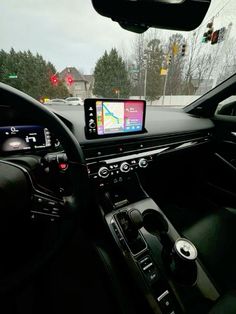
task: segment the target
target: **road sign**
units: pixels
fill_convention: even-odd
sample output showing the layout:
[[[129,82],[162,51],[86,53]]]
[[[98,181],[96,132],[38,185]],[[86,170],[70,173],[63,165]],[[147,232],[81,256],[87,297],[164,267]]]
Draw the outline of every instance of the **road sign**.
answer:
[[[162,76],[166,76],[168,72],[168,70],[167,69],[161,68],[160,75]]]
[[[9,74],[8,78],[13,79],[17,79],[19,77],[17,75],[13,73],[14,74]]]
[[[130,69],[129,72],[132,73],[138,73],[140,71],[137,69]]]

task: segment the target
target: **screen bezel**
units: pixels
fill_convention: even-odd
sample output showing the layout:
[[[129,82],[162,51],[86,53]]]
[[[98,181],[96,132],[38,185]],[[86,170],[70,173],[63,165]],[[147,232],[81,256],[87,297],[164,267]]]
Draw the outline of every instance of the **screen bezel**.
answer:
[[[131,99],[103,98],[88,98],[84,100],[84,104],[85,122],[85,134],[87,139],[97,139],[102,138],[117,137],[121,137],[125,136],[132,135],[142,134],[147,132],[145,128],[146,110],[146,102],[145,100],[135,99]],[[97,101],[108,102],[116,102],[135,101],[139,101],[143,103],[143,118],[142,129],[138,131],[125,132],[121,132],[106,134],[99,135],[98,133],[97,126],[97,118],[96,103]],[[89,107],[91,107],[92,105],[95,114],[96,128],[96,132],[92,133],[93,134],[89,133],[89,125],[88,127],[89,121]]]

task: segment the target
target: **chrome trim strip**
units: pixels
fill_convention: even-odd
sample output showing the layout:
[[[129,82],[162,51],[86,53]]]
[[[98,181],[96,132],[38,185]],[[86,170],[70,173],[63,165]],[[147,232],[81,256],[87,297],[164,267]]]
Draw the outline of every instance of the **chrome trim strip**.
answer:
[[[138,151],[145,151],[149,149],[153,150],[155,148],[160,147],[160,148],[164,146],[165,148],[168,144],[169,147],[175,145],[179,145],[183,143],[186,143],[186,140],[179,140],[179,141],[167,143],[165,144],[156,145],[148,147],[142,148],[138,148],[135,150],[130,150],[126,152],[124,152],[121,154],[127,153],[132,154]],[[86,161],[90,162],[90,160],[93,160],[93,162],[97,162],[97,158],[99,160],[103,158],[108,158],[108,157],[117,155],[117,153],[110,153],[112,154],[98,156],[88,157],[87,156]],[[194,141],[198,143],[204,140],[209,140],[209,136],[212,134],[209,134],[204,136],[192,138],[193,139],[188,139],[187,142],[192,141]],[[88,149],[88,147],[83,147],[83,151],[84,150]]]
[[[160,302],[165,296],[169,294],[169,291],[167,290],[163,293],[157,298],[158,302]]]
[[[127,160],[139,158],[154,155],[160,153],[170,148],[168,147],[164,147],[166,148],[162,148],[145,152],[140,153],[126,156],[114,158],[112,159],[107,159],[103,161],[107,164],[110,164],[118,162],[127,161]]]
[[[50,214],[39,211],[32,210],[29,212],[34,213],[47,216],[53,217],[60,218],[60,216],[55,214]]]

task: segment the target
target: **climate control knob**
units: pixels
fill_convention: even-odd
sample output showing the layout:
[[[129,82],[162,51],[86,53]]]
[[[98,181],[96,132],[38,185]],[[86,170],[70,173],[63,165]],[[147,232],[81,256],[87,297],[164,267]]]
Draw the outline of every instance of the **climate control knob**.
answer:
[[[120,166],[120,170],[121,172],[126,173],[130,171],[130,166],[127,162],[123,162]]]
[[[146,168],[148,165],[148,160],[144,158],[141,158],[139,161],[139,167],[142,168]]]
[[[98,171],[99,178],[100,177],[104,179],[108,177],[110,173],[108,168],[106,167],[101,167]]]

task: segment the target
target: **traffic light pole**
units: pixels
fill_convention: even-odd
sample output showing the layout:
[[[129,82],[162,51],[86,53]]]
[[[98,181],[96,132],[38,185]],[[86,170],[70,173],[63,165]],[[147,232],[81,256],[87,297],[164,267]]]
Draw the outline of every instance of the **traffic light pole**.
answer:
[[[165,77],[164,85],[163,92],[162,105],[164,105],[164,101],[166,92],[167,83],[168,77],[169,69],[167,69],[167,73]]]
[[[147,84],[147,67],[146,65],[145,71],[144,86],[144,100],[146,100],[146,96]]]

